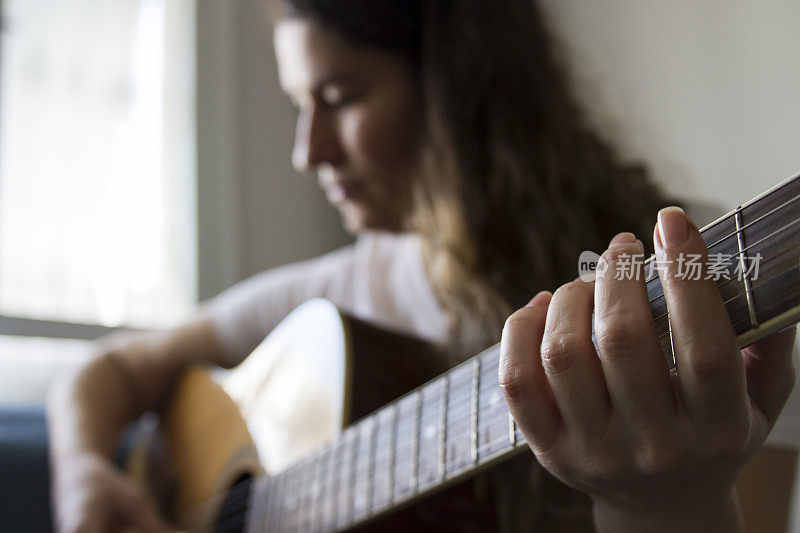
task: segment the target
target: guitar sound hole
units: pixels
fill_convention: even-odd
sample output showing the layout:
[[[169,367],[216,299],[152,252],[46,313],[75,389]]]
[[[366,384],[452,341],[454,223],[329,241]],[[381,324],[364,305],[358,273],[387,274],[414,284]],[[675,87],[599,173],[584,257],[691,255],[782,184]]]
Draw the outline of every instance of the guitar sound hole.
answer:
[[[214,533],[243,533],[250,495],[250,488],[252,480],[251,476],[247,475],[242,475],[233,485],[227,494],[223,504],[222,504],[217,521],[214,528]]]

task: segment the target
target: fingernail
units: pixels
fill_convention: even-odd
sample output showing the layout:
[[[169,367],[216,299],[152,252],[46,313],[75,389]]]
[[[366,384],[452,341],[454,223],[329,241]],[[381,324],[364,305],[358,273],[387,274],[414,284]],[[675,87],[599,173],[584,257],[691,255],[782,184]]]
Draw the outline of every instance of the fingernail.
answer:
[[[548,291],[541,291],[535,295],[533,299],[528,303],[526,307],[537,306],[541,306],[543,307],[548,305],[553,295]]]
[[[618,234],[610,241],[610,245],[629,244],[636,242],[637,239],[633,233],[624,232]]]
[[[658,214],[658,230],[660,243],[664,249],[674,248],[680,246],[688,239],[689,233],[689,223],[684,211],[680,207],[672,206],[660,210]]]

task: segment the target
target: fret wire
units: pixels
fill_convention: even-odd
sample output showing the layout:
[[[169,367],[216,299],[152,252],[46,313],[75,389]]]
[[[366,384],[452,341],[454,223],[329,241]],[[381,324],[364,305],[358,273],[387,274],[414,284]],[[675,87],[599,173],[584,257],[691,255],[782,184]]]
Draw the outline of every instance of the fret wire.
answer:
[[[387,472],[387,490],[386,499],[388,503],[394,501],[394,489],[395,453],[397,444],[396,440],[397,436],[399,414],[399,410],[397,406],[395,407],[391,421],[390,436],[390,441]]]
[[[346,464],[346,480],[344,496],[345,502],[344,514],[340,518],[342,524],[347,525],[351,524],[353,520],[354,498],[354,483],[352,482],[355,475],[356,445],[357,434],[354,429],[353,432],[345,441],[343,448],[344,452],[347,456],[345,458]]]
[[[330,479],[329,488],[330,493],[329,498],[326,502],[330,512],[330,516],[331,525],[336,525],[338,522],[338,514],[339,508],[337,495],[338,493],[337,488],[340,475],[340,471],[338,457],[340,455],[342,443],[341,439],[338,439],[331,444],[330,472],[329,475]]]
[[[414,435],[414,439],[412,442],[411,459],[412,457],[411,466],[412,470],[411,475],[411,494],[416,494],[419,489],[419,457],[420,439],[422,428],[421,422],[422,406],[422,394],[420,390],[416,397],[417,406],[416,404],[415,416],[416,424]]]
[[[720,244],[724,241],[743,231],[762,220],[784,208],[790,204],[800,199],[800,194],[765,213],[733,232],[720,239],[707,247],[709,251]],[[727,215],[719,221],[726,221],[737,216],[740,216],[742,205],[737,210]],[[658,274],[657,273],[650,278],[645,280],[646,284],[658,278]],[[663,295],[663,293],[650,301],[654,301]],[[701,234],[709,229],[709,227],[702,229]],[[740,254],[747,250],[746,247]],[[650,262],[649,258],[646,263]],[[785,226],[783,229],[789,226]]]
[[[800,194],[754,219],[740,229],[744,230],[771,215],[786,207],[790,204],[800,199]],[[707,226],[700,231],[701,235],[713,227],[734,217],[741,212],[744,208],[749,207],[753,203],[748,203],[725,215],[715,222]],[[737,231],[726,235],[707,247],[710,250],[726,240],[737,234],[738,230]],[[645,281],[648,282],[657,278],[657,275]],[[777,189],[771,192],[777,192]]]
[[[324,453],[316,455],[313,468],[313,480],[311,486],[311,507],[312,511],[310,523],[310,528],[315,531],[315,518],[322,519],[322,503],[321,498],[324,493],[323,483],[324,483],[323,475],[327,472],[324,466],[324,461],[326,457]]]
[[[765,213],[760,216],[746,225],[742,226],[740,220],[737,229],[737,233],[738,233],[747,228],[784,208],[790,204],[800,199],[800,195],[798,195]],[[740,254],[744,253],[744,252],[786,230],[798,222],[798,220],[796,220],[773,232],[754,243],[746,247],[740,246]],[[743,294],[748,297],[755,288],[766,285],[771,280],[793,269],[788,269],[778,274],[755,286],[751,287],[751,292],[746,289],[744,293],[740,293],[728,299],[726,303],[730,302]],[[717,225],[729,221],[732,215],[730,215],[721,218],[704,229],[704,232]],[[713,247],[719,244],[724,240],[730,237],[736,233],[732,233],[720,239],[716,242],[711,244],[709,248]],[[782,302],[792,297],[793,293],[779,300]],[[491,354],[486,354],[487,362],[491,356],[496,356],[496,352]],[[416,445],[417,451],[416,455],[418,455],[419,440],[417,435]],[[513,428],[513,418],[509,422],[509,426]],[[514,437],[510,439],[512,442],[516,441],[515,431],[514,433]],[[785,185],[781,185],[780,187],[775,189],[776,191],[782,189]],[[742,210],[742,206],[735,212],[739,214]],[[395,447],[392,447],[392,455],[394,456]],[[421,401],[418,397],[418,406],[420,406]],[[659,297],[664,296],[661,294],[656,297],[653,301]],[[656,279],[656,275],[648,281]],[[417,428],[421,427],[420,423]],[[283,478],[283,476],[279,476],[279,478]]]
[[[780,298],[774,301],[775,306],[793,298],[800,296],[800,290],[798,290],[787,294]],[[790,270],[794,270],[796,269],[792,269]]]
[[[310,484],[308,480],[308,476],[311,464],[306,457],[301,462],[301,466],[298,473],[297,513],[298,513],[296,522],[298,530],[302,530],[307,516],[307,501],[310,494]]]
[[[754,247],[776,236],[785,231],[792,226],[796,224],[800,223],[800,218],[798,218],[778,229],[774,231],[768,235],[749,245],[740,251],[741,254],[748,251]]]
[[[755,293],[755,290],[764,287],[772,281],[790,272],[798,270],[794,267],[790,267],[785,269],[770,277],[763,280],[759,279],[757,283],[752,286],[751,292]],[[740,292],[723,301],[723,304],[726,305],[748,293],[745,290],[744,292]],[[671,330],[658,335],[659,340],[660,339],[671,333]],[[800,247],[794,247],[796,248],[783,252],[794,251]],[[660,319],[666,315],[661,315]],[[780,301],[785,301],[785,298]]]
[[[792,252],[796,252],[800,250],[800,245],[798,245],[785,249],[779,253],[766,258],[761,264],[762,265],[779,258],[788,253]],[[742,296],[746,294],[746,292],[738,292],[722,302],[726,304],[730,303]],[[764,283],[754,285],[751,292],[754,292],[758,288],[763,286],[767,283],[775,278],[775,276],[765,279]],[[666,312],[652,319],[655,322],[667,316]],[[731,278],[722,283],[718,283],[719,287],[731,281],[737,280],[739,278]],[[780,272],[777,276],[783,275],[791,269]]]
[[[755,288],[766,285],[770,281],[776,277],[786,273],[794,270],[794,268],[790,268],[783,271],[776,276],[767,279],[754,287]],[[477,449],[482,450],[487,448],[491,446],[495,442],[490,442],[482,445]],[[800,293],[800,291],[795,292],[797,293],[792,293],[781,299],[782,302],[792,297],[796,294]],[[512,445],[516,444],[516,432],[514,432],[513,437],[509,437],[510,442],[511,440]],[[498,417],[494,417],[494,423],[500,420],[506,415],[503,413]],[[745,293],[741,293],[729,299],[728,302],[740,296]],[[421,408],[421,400],[417,397],[417,406]],[[417,408],[417,415],[419,416],[420,412]],[[507,440],[502,437],[498,440]],[[396,421],[398,421],[400,417],[396,417]],[[509,424],[511,427],[511,420]],[[490,421],[487,425],[492,423]],[[278,476],[281,478],[284,476]],[[665,335],[661,335],[662,337]],[[392,487],[394,486],[392,483]]]
[[[245,515],[242,530],[247,531],[253,529],[249,526],[258,522],[262,515],[265,515],[265,508],[271,499],[265,492],[268,493],[270,488],[262,478],[256,477],[250,477],[250,489],[244,492],[245,499],[244,510]]]
[[[280,476],[276,478],[275,486],[276,484],[276,498],[271,515],[267,518],[271,525],[269,531],[275,531],[281,529],[281,525],[282,509],[284,504],[283,487],[285,483],[285,476]]]
[[[281,505],[278,511],[279,515],[278,516],[280,529],[285,529],[289,521],[287,504],[288,506],[289,491],[291,486],[290,482],[291,480],[286,476],[281,484],[281,489],[284,495],[284,496],[281,500]]]
[[[797,221],[795,221],[771,233],[767,236],[761,239],[755,243],[747,247],[747,249],[751,249],[756,245],[776,236],[778,234],[786,230],[787,228],[792,226]],[[760,286],[764,286],[775,277],[778,277],[774,276],[762,282],[754,287],[752,288],[754,289]],[[734,296],[728,299],[726,303],[731,301],[737,298],[743,294],[747,294],[747,290]],[[794,269],[789,269],[781,272],[778,276],[785,273]],[[511,442],[516,442],[516,436],[514,433],[514,439],[510,438]],[[781,302],[792,296],[791,294],[785,298],[781,298]],[[417,399],[418,406],[420,406],[420,401],[421,400]],[[392,449],[393,454],[394,456],[394,449]],[[392,483],[392,488],[394,485]],[[768,258],[768,260],[772,258]],[[511,426],[511,422],[509,425]]]
[[[789,272],[797,270],[794,268],[789,268],[768,279],[763,283],[752,288],[755,289],[762,287],[771,281]],[[672,332],[671,325],[668,320],[668,331],[657,335],[658,340],[670,335],[670,342],[672,345]],[[740,292],[722,303],[727,304],[747,293],[745,292]],[[788,296],[781,299],[775,304],[783,302],[800,293],[793,293]],[[672,355],[674,361],[674,347],[673,346]],[[734,326],[736,326],[740,323],[737,322]]]
[[[507,438],[505,437],[500,438],[485,444],[480,448],[484,449],[495,443],[502,441],[507,442]],[[370,516],[368,513],[367,515],[360,517],[356,520],[352,520],[348,523],[348,527],[354,525],[359,521],[368,519]],[[504,449],[506,450],[500,449],[496,450],[492,455],[492,457],[499,454],[512,449],[512,447],[508,447]],[[348,486],[348,490],[352,490],[356,485],[355,483],[349,483]],[[482,461],[489,460],[485,458],[480,460]],[[410,497],[410,494],[405,496]]]
[[[670,361],[668,359],[668,364],[671,370],[677,368],[677,360],[675,351],[673,331],[671,325],[671,318],[668,311],[667,313],[667,323],[668,329],[667,333],[669,336]]]
[[[516,443],[516,431],[515,422],[510,412],[506,416],[508,417],[509,439],[511,446],[514,446]]]
[[[370,495],[374,490],[374,484],[376,447],[376,436],[378,429],[377,418],[376,422],[370,431],[369,438],[370,439],[368,452],[369,456],[368,471],[366,483],[367,483],[366,496],[366,512],[369,513],[372,508],[372,499]]]
[[[307,457],[303,459],[303,466],[300,472],[300,508],[299,529],[303,531],[310,517],[310,511],[313,499],[313,492],[312,488],[313,480],[313,458],[316,457],[312,455],[310,459]]]
[[[470,406],[471,414],[470,439],[470,454],[472,464],[476,463],[478,459],[477,447],[478,433],[478,401],[480,370],[480,358],[477,357],[473,359],[472,385]]]
[[[746,245],[744,241],[744,235],[741,229],[742,224],[741,213],[737,213],[735,218],[737,230],[737,242],[739,250],[739,259],[745,291],[748,310],[752,329],[758,327],[758,321],[755,308],[750,279],[747,273],[745,261],[746,260],[744,252]]]
[[[740,255],[756,246],[763,243],[768,239],[778,236],[780,233],[785,231],[792,226],[800,222],[800,218],[798,218],[778,229],[754,243],[742,249],[739,253]],[[664,298],[663,288],[662,292],[647,302],[651,304],[660,298]],[[787,251],[783,251],[775,256],[769,257],[763,262],[765,263],[770,260],[783,255]],[[738,294],[733,298],[747,293],[743,292]],[[653,320],[657,320],[665,315],[663,314]],[[794,249],[794,247],[787,250],[790,251]]]
[[[744,208],[744,206],[740,205],[732,211],[726,214],[720,221],[720,222],[724,221],[727,222],[731,220],[735,216],[739,215]],[[710,251],[710,249],[717,246],[737,233],[734,231],[733,233],[729,233],[710,244],[707,243],[707,247]],[[706,232],[707,228],[703,228],[700,232],[702,237],[702,234]]]
[[[800,195],[797,195],[756,218],[740,228],[737,226],[736,232],[727,235],[708,247],[710,249],[720,243],[720,242],[729,238],[741,231],[743,231],[755,224],[786,207],[790,204],[799,200],[800,200]],[[741,217],[741,212],[746,206],[740,206],[733,212],[726,216],[726,220],[732,217]]]
[[[501,442],[509,442],[509,436],[502,436],[485,443],[477,448],[481,451],[484,451]],[[511,446],[505,449],[501,448],[492,453],[491,458],[513,449],[516,445],[520,445],[524,443],[524,439],[518,440],[517,441],[515,433],[515,439],[511,442]],[[499,416],[495,417],[493,421],[497,422],[503,420],[506,415],[504,413]],[[800,290],[792,293],[789,297],[800,295]],[[404,497],[406,498],[412,496],[408,494]],[[485,461],[484,459],[480,459],[479,462]],[[350,487],[354,486],[352,483]],[[411,462],[407,459],[406,461]]]
[[[265,476],[258,481],[263,483],[267,487],[266,494],[267,501],[260,505],[260,511],[257,515],[257,519],[254,522],[259,529],[261,524],[270,524],[268,529],[274,532],[276,528],[272,524],[272,517],[276,515],[276,504],[278,500],[278,482],[277,478],[274,482],[270,482],[268,478]],[[254,528],[253,531],[259,530]]]
[[[439,477],[443,478],[445,474],[446,434],[447,400],[447,396],[449,385],[449,374],[445,374],[442,378],[439,407],[439,418],[438,467]]]
[[[295,520],[296,516],[294,511],[297,507],[296,499],[297,497],[296,491],[299,481],[299,468],[295,468],[293,471],[295,475],[287,479],[287,498],[285,512],[285,523],[287,526],[296,528]]]

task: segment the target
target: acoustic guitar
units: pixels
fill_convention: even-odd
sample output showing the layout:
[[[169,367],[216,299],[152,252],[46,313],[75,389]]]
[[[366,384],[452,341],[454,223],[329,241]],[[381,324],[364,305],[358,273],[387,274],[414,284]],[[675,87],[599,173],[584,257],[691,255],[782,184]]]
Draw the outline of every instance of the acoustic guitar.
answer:
[[[499,344],[445,372],[433,347],[402,335],[383,332],[339,313],[332,304],[319,300],[306,303],[289,316],[243,364],[224,376],[193,368],[182,376],[158,424],[172,480],[160,498],[165,511],[178,526],[195,531],[342,531],[371,524],[527,449],[523,436],[509,414],[498,386]],[[741,348],[800,321],[800,176],[795,176],[701,229],[715,267],[708,272],[714,275]],[[671,371],[676,371],[668,311],[653,260],[644,264],[652,318]],[[129,462],[129,472],[142,483],[153,488],[156,469],[147,448],[138,447]]]

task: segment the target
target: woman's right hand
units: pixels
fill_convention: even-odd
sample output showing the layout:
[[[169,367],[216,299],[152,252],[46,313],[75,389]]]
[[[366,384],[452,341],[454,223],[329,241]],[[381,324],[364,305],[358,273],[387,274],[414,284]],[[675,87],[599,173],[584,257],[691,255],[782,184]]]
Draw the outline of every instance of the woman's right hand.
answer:
[[[145,411],[158,409],[161,401],[169,392],[173,377],[186,365],[198,361],[229,366],[238,362],[223,359],[224,352],[214,335],[210,318],[201,314],[194,320],[174,329],[160,332],[124,334],[105,339],[98,347],[99,354],[74,373],[62,376],[51,387],[48,402],[48,415],[50,454],[53,471],[52,500],[56,530],[67,532],[102,532],[129,529],[158,532],[169,530],[146,493],[112,464],[109,458],[116,449],[122,430]]]
[[[136,483],[121,472],[106,458],[96,453],[87,452],[61,457],[54,466],[55,470],[53,492],[54,514],[54,524],[56,531],[67,533],[95,533],[131,530],[158,533],[172,530],[160,515],[151,499]]]

